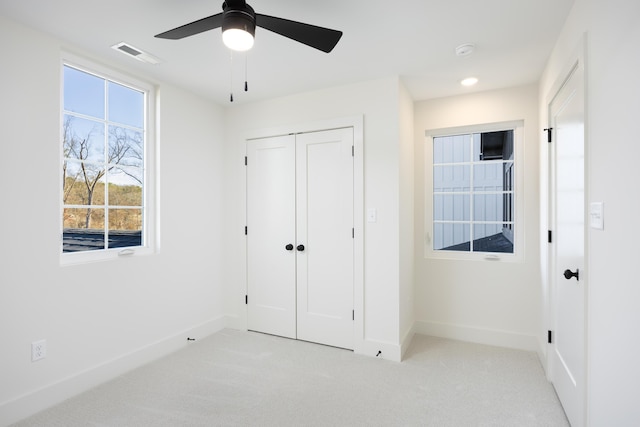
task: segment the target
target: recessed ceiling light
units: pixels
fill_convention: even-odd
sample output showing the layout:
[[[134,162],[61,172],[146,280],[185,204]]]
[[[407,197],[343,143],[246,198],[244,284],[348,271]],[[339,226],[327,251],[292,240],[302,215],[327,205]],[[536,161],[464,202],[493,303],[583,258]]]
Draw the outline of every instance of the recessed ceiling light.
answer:
[[[464,86],[468,86],[467,87],[475,85],[477,82],[478,84],[478,79],[474,77],[464,78],[460,83]]]

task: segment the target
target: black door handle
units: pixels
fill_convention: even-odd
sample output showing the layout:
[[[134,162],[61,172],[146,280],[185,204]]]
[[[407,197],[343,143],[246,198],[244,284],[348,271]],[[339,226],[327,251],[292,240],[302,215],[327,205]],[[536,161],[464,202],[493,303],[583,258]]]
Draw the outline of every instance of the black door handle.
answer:
[[[305,250],[305,246],[301,244],[299,245],[298,245],[296,249],[299,251],[303,251]]]
[[[286,250],[289,251],[293,250],[294,247],[293,244],[287,244],[285,247]]]
[[[573,277],[575,277],[578,282],[579,280],[579,269],[576,269],[576,272],[573,272],[568,269],[564,271],[564,277],[568,280],[569,280]]]

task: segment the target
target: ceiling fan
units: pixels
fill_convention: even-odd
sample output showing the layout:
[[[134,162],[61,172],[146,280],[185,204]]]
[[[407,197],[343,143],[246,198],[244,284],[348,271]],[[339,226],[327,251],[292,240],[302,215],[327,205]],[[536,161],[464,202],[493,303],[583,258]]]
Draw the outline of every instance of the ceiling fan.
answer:
[[[223,12],[192,22],[157,35],[154,37],[166,39],[180,39],[220,27],[222,27],[224,44],[231,49],[241,51],[250,49],[253,45],[256,25],[260,27],[327,53],[331,52],[342,36],[342,32],[291,20],[255,13],[254,9],[243,0],[225,0],[222,5]]]

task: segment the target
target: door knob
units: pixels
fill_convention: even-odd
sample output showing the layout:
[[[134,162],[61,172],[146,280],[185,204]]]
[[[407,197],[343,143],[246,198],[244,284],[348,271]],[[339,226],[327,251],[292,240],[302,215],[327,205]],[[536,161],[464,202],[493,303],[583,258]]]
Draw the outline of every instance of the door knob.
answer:
[[[575,273],[568,269],[564,271],[564,277],[568,280],[569,280],[573,277],[575,277],[578,282],[579,280],[579,269],[576,269]]]
[[[299,251],[303,251],[305,250],[305,246],[301,244],[299,245],[298,245],[296,249]]]
[[[293,250],[294,247],[293,244],[287,244],[285,247],[286,250],[289,251]]]

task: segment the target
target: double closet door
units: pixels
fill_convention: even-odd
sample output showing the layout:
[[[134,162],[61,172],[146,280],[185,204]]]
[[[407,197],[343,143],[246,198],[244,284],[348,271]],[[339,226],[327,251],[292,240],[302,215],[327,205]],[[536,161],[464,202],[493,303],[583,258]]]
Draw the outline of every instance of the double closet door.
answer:
[[[255,331],[345,348],[353,349],[353,299],[354,277],[353,200],[353,128],[339,129],[247,140],[247,282],[248,329]]]

